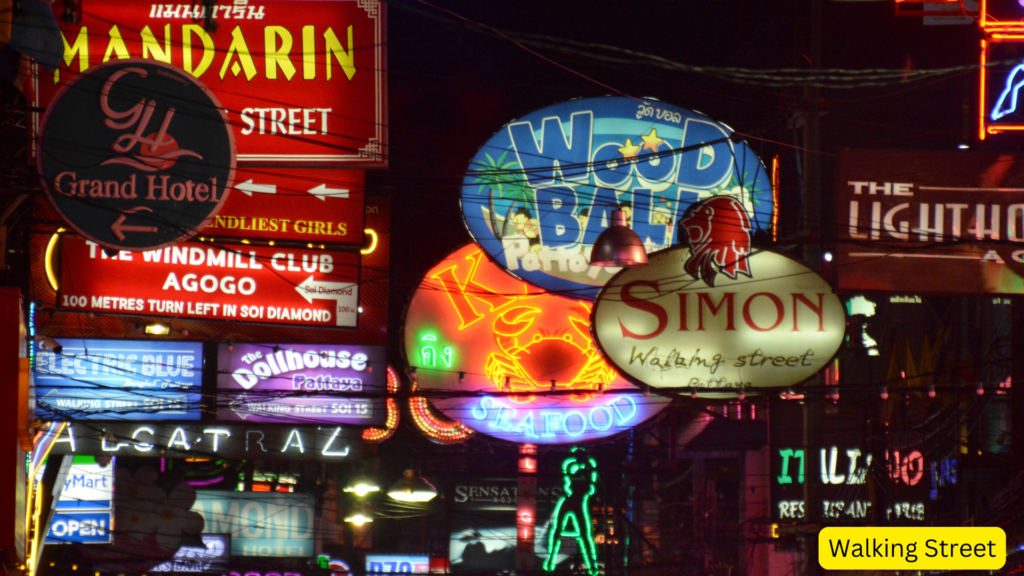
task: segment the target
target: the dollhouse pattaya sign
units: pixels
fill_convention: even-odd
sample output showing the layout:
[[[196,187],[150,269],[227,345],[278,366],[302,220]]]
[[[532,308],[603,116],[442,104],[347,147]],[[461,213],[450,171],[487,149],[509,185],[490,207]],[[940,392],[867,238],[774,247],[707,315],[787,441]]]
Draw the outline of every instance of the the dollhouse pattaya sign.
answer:
[[[678,247],[649,255],[649,265],[622,271],[605,286],[598,298],[591,320],[596,340],[606,359],[632,380],[655,387],[687,388],[708,396],[731,395],[742,389],[789,386],[800,382],[820,370],[838,350],[845,334],[845,314],[839,299],[825,280],[796,260],[768,251],[750,251],[749,224],[739,203],[728,197],[708,199],[686,211],[679,227],[690,247]]]
[[[612,211],[620,208],[627,213],[629,225],[644,241],[649,253],[675,244],[675,224],[690,204],[717,194],[735,197],[745,209],[754,231],[770,229],[773,203],[769,177],[759,159],[745,143],[734,141],[733,130],[700,114],[659,102],[610,97],[574,100],[539,110],[504,126],[474,156],[464,179],[461,203],[466,224],[476,243],[513,274],[541,288],[591,300],[617,270],[589,265],[589,256],[596,238],[608,227]]]

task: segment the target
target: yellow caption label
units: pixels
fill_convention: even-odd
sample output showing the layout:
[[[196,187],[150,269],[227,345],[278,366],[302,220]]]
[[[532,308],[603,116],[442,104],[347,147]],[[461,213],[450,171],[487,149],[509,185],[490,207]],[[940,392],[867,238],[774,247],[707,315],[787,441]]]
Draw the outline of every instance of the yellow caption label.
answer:
[[[992,527],[828,527],[820,531],[818,538],[819,563],[825,570],[993,570],[1002,568],[1006,560],[1006,536],[1002,528]]]

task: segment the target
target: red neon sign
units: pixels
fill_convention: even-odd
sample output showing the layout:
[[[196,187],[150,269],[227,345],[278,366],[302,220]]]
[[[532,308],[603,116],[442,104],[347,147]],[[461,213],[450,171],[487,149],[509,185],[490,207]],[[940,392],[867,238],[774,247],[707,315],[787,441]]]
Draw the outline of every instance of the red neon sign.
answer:
[[[415,381],[421,390],[484,390],[494,395],[432,399],[433,404],[448,417],[478,431],[518,442],[539,443],[577,442],[613,434],[638,424],[664,408],[667,398],[640,398],[639,390],[629,384],[602,359],[590,335],[589,319],[592,303],[548,294],[514,277],[490,261],[475,244],[464,247],[427,273],[408,310],[405,331],[405,351],[410,366],[416,367]],[[535,468],[535,459],[524,456],[522,465]]]
[[[139,57],[162,61],[184,70],[206,84],[223,104],[234,130],[240,164],[258,165],[291,164],[381,168],[387,166],[385,23],[385,5],[374,0],[263,0],[242,5],[219,4],[206,8],[202,2],[159,4],[143,0],[94,0],[83,4],[80,24],[62,22],[63,3],[52,6],[65,41],[64,59],[55,75],[38,67],[35,105],[44,109],[63,85],[87,68],[111,60]]]

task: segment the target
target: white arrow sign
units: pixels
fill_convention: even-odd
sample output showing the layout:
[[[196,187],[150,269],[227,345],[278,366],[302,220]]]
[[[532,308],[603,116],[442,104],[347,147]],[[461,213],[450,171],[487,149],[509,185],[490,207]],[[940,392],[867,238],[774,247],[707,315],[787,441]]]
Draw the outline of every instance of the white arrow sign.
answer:
[[[229,409],[232,411],[244,421],[248,415],[251,415],[250,411],[246,408],[249,402],[247,395],[244,393],[232,399],[229,404]]]
[[[357,324],[356,320],[358,312],[358,284],[347,282],[337,282],[315,281],[312,275],[296,287],[296,291],[309,303],[316,299],[336,300],[336,325],[353,327]]]
[[[338,198],[349,198],[349,189],[340,189],[328,188],[326,184],[321,184],[308,190],[309,193],[319,198],[323,201],[325,201],[327,196]]]
[[[235,188],[251,197],[253,193],[276,194],[276,185],[270,184],[255,184],[253,180],[250,179],[245,182],[236,185]]]

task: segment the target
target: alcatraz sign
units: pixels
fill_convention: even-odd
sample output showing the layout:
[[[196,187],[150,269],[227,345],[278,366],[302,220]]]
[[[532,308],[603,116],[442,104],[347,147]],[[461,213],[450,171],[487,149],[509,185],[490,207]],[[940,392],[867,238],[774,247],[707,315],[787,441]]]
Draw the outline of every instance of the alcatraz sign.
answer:
[[[822,278],[795,260],[767,251],[736,254],[714,253],[722,245],[694,243],[695,249],[675,248],[649,255],[649,265],[622,271],[602,290],[591,317],[595,338],[606,359],[634,381],[657,387],[691,388],[707,396],[734,394],[741,389],[787,386],[798,383],[821,369],[837,351],[845,333],[845,316],[841,302]]]
[[[44,118],[38,146],[38,166],[44,190],[60,215],[78,232],[107,248],[135,250],[162,247],[192,236],[220,209],[233,184],[235,161],[234,139],[221,104],[200,81],[165,63],[137,59],[102,64],[75,78],[53,99]]]
[[[209,458],[348,461],[356,458],[361,450],[361,442],[358,429],[346,429],[336,426],[319,427],[315,426],[289,427],[213,424],[176,424],[163,425],[151,424],[110,424],[96,425],[70,424],[55,442],[52,453],[59,454],[107,456],[113,455],[147,457],[205,457]]]
[[[60,310],[194,319],[219,320],[326,327],[356,327],[358,320],[359,253],[275,248],[271,246],[244,246],[233,248],[213,244],[189,243],[140,253],[120,252],[110,257],[95,244],[75,237],[65,237],[63,241],[61,279],[57,305]]]
[[[159,61],[205,83],[219,97],[238,143],[238,162],[253,165],[304,164],[384,168],[387,164],[386,47],[385,5],[377,0],[239,0],[235,2],[188,2],[156,3],[146,0],[94,0],[77,6],[82,11],[79,23],[62,18],[63,4],[52,6],[66,47],[58,70],[53,75],[39,67],[36,106],[46,108],[58,87],[102,62],[134,56]]]

